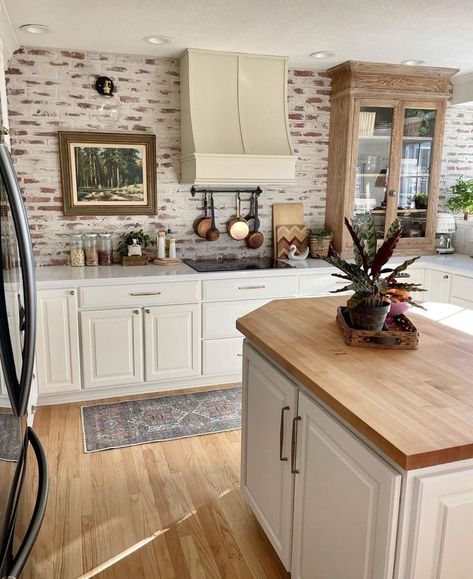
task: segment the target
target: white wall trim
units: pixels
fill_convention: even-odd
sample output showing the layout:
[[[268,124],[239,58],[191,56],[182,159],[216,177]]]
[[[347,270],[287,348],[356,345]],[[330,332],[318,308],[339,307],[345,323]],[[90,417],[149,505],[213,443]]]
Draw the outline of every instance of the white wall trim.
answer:
[[[9,64],[9,61],[14,51],[18,49],[20,46],[16,33],[9,16],[3,0],[0,0],[0,50],[3,54],[3,65],[6,70]]]

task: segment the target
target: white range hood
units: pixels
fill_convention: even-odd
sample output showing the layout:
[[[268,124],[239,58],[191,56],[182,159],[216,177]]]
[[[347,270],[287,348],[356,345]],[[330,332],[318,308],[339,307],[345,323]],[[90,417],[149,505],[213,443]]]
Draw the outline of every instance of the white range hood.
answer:
[[[292,153],[289,139],[287,105],[287,58],[200,50],[189,49],[181,56],[181,182],[205,185],[223,185],[288,184],[295,183],[295,157]]]

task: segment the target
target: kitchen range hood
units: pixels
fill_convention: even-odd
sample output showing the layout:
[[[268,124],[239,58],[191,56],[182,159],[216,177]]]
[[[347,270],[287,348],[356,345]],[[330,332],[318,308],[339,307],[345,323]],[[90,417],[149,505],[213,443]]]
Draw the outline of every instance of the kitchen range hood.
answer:
[[[295,184],[295,157],[292,153],[289,139],[287,105],[287,58],[189,49],[181,56],[181,182],[203,185],[232,185]]]

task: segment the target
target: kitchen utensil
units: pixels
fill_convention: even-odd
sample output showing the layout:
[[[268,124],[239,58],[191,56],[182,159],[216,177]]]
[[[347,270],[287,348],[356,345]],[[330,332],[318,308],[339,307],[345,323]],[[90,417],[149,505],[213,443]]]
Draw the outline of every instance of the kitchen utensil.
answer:
[[[217,227],[216,228],[215,215],[215,211],[213,195],[211,192],[210,196],[211,204],[211,225],[210,229],[206,232],[206,236],[205,236],[208,241],[214,241],[218,240],[220,233]]]
[[[249,248],[256,249],[262,246],[264,242],[264,238],[263,234],[259,231],[260,221],[258,215],[258,198],[255,194],[254,205],[254,228],[252,232],[250,232],[246,238],[246,243]]]
[[[241,215],[240,209],[241,203],[240,194],[238,193],[236,197],[236,217],[230,220],[227,224],[227,232],[232,239],[237,240],[242,240],[246,238],[249,232],[249,228],[248,224],[245,219]]]
[[[303,204],[299,203],[292,203],[286,204],[273,204],[272,208],[273,224],[273,252],[275,257],[277,254],[276,227],[280,225],[284,225],[303,224],[304,220],[304,215]]]
[[[245,216],[245,220],[247,221],[249,228],[250,232],[254,230],[255,210],[254,211],[255,203],[257,200],[256,193],[253,192],[251,195],[250,202],[250,206],[249,213]]]
[[[206,235],[211,226],[211,219],[208,215],[208,203],[207,192],[205,192],[204,197],[204,216],[196,220],[194,224],[194,230],[197,235],[202,238],[206,238]]]
[[[303,254],[306,250],[308,246],[308,235],[306,225],[279,225],[276,229],[276,248],[277,246],[275,257],[278,259],[283,259],[288,257],[290,246],[295,245],[299,254]]]

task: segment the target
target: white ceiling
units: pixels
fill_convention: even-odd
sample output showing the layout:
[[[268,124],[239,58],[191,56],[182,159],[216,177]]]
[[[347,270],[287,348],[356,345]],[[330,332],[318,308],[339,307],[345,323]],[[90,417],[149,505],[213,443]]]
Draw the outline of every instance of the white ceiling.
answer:
[[[473,72],[473,0],[89,0],[4,0],[20,45],[77,49],[161,56],[177,56],[187,47],[284,55],[289,56],[291,65],[323,69],[348,59],[395,63],[407,59],[423,59],[430,65],[460,68],[462,73]],[[41,36],[24,33],[17,28],[24,23],[38,23],[50,26],[53,32]],[[152,46],[141,39],[153,33],[174,37],[175,43],[165,46]],[[316,61],[308,55],[319,50],[336,50],[340,56],[329,61]]]

